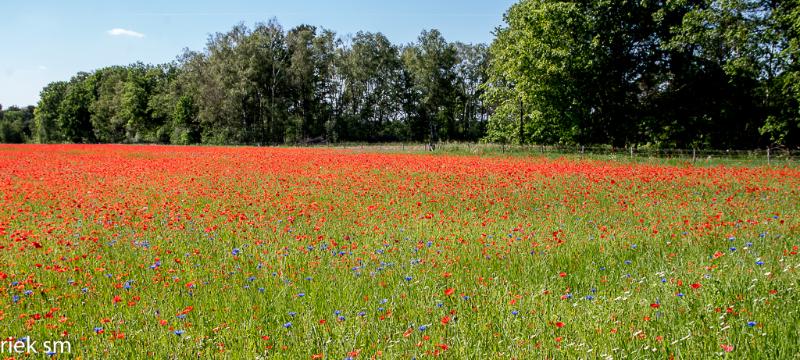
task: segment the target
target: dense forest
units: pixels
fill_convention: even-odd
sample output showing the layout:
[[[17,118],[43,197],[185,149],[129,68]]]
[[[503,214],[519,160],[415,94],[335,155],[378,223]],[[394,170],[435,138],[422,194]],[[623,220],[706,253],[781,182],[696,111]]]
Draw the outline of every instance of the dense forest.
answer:
[[[29,142],[223,144],[304,144],[328,142],[446,141],[672,147],[744,148],[800,145],[800,4],[796,1],[714,0],[573,1],[523,0],[509,8],[491,46],[448,42],[438,30],[423,31],[415,43],[397,45],[380,33],[361,32],[342,37],[327,29],[304,25],[286,30],[275,20],[249,27],[242,25],[210,36],[203,51],[186,51],[173,62],[159,65],[138,64],[102,68],[45,86],[37,107],[0,109],[0,142]]]

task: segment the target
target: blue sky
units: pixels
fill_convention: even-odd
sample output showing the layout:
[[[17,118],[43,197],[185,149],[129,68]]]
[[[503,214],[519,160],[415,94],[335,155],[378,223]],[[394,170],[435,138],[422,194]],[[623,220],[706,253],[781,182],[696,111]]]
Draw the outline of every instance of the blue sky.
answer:
[[[51,81],[66,80],[79,71],[88,71],[105,66],[137,62],[159,63],[173,60],[185,48],[201,50],[209,34],[226,31],[239,22],[249,25],[275,17],[287,29],[303,23],[320,26],[336,31],[338,35],[353,34],[359,30],[382,32],[394,43],[406,43],[414,41],[422,29],[438,28],[449,41],[477,43],[491,41],[493,28],[502,24],[502,15],[516,0],[407,0],[403,1],[363,0],[232,0],[220,1],[198,0],[129,0],[125,1],[53,0],[10,0],[2,5],[3,19],[0,23],[0,39],[2,46],[0,57],[0,102],[3,106],[36,104],[41,88]]]

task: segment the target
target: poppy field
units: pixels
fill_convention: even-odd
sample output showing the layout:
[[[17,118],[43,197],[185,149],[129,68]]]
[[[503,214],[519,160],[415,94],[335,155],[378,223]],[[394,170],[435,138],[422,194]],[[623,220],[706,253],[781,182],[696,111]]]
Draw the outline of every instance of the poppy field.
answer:
[[[0,336],[9,341],[69,340],[70,354],[0,354],[0,358],[191,358],[389,359],[458,358],[795,358],[800,352],[800,171],[795,167],[658,165],[588,159],[371,153],[326,149],[179,147],[99,145],[0,145]]]

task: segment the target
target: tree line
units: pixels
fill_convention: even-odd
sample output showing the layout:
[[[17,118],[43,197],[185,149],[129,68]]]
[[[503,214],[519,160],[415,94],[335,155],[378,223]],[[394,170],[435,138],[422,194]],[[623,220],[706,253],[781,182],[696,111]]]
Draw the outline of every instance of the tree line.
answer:
[[[415,43],[401,46],[393,44],[381,33],[361,32],[343,39],[329,30],[303,25],[286,31],[274,20],[251,28],[241,24],[210,37],[203,52],[186,51],[173,63],[158,65],[137,64],[102,68],[90,73],[80,73],[67,82],[53,82],[43,89],[36,113],[32,136],[37,142],[130,143],[146,142],[181,144],[273,144],[354,141],[424,141],[431,138],[447,140],[476,141],[484,134],[489,111],[481,97],[488,61],[488,46],[447,42],[438,30],[423,31]]]
[[[727,148],[800,145],[800,5],[795,1],[737,0],[582,0],[578,1],[522,0],[508,10],[491,46],[446,41],[438,30],[423,31],[415,42],[396,46],[380,33],[361,32],[343,38],[326,29],[305,25],[286,30],[275,20],[249,27],[242,25],[210,36],[203,51],[185,51],[172,63],[156,65],[136,64],[103,68],[45,86],[36,108],[0,111],[0,142],[154,143],[191,144],[272,144],[329,142],[448,141],[629,146]]]

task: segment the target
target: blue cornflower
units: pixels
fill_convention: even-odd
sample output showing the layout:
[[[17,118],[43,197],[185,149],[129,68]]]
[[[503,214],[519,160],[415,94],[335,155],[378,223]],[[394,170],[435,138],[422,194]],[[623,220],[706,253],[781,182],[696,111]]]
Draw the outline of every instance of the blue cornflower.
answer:
[[[287,329],[292,327],[292,323],[290,322],[288,322],[284,324],[283,327],[287,328]]]
[[[184,334],[184,331],[182,330],[175,330],[174,333],[176,336],[180,336]]]
[[[289,316],[294,317],[295,317],[297,313],[293,311],[292,311],[288,313]]]
[[[234,248],[231,253],[234,256],[238,256],[241,252],[239,248]]]
[[[363,311],[362,311],[358,313],[358,316],[363,317],[367,314]]]
[[[103,328],[101,327],[94,327],[94,332],[98,334],[103,332]]]
[[[594,299],[595,298],[591,295],[587,295],[585,298],[586,300],[590,300],[590,301]]]
[[[407,281],[411,281],[413,278],[410,276],[406,276],[405,279]]]
[[[429,327],[426,325],[422,325],[420,326],[419,326],[418,330],[420,331],[424,331]]]
[[[516,310],[514,310],[510,313],[512,313],[512,315],[517,316],[519,312]]]
[[[298,297],[304,297],[305,295],[305,293],[301,292],[302,293],[298,293]]]
[[[764,262],[760,260],[759,259],[756,263],[756,265],[760,266],[764,265]]]
[[[753,327],[757,325],[758,324],[754,321],[749,321],[747,324],[748,327]]]

